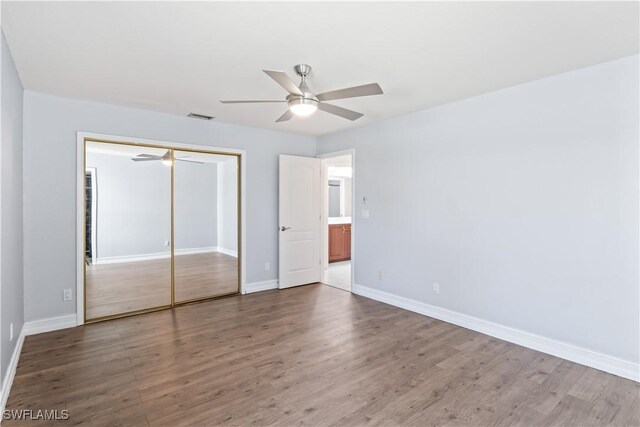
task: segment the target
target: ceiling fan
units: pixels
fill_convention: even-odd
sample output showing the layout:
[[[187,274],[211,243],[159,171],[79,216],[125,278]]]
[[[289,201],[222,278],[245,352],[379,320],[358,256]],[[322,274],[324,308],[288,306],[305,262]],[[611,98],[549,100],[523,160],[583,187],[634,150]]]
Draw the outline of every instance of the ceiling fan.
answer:
[[[353,121],[363,116],[363,114],[331,104],[326,103],[325,101],[383,94],[382,90],[378,83],[374,83],[327,92],[316,95],[310,91],[305,80],[311,71],[311,67],[305,64],[295,65],[294,69],[301,78],[301,83],[297,86],[285,72],[262,70],[289,93],[284,100],[255,100],[219,101],[224,104],[247,103],[287,103],[289,108],[276,122],[281,122],[289,120],[295,115],[300,116],[308,116],[312,114],[318,109]]]
[[[136,162],[145,161],[162,161],[163,165],[171,166],[172,164],[171,154],[169,150],[162,156],[158,155],[144,154],[140,154],[135,157],[132,157],[131,160]],[[186,159],[186,157],[191,157],[187,155],[185,156],[175,157],[176,161],[188,162],[192,163],[203,164],[205,163],[199,161],[191,160]]]

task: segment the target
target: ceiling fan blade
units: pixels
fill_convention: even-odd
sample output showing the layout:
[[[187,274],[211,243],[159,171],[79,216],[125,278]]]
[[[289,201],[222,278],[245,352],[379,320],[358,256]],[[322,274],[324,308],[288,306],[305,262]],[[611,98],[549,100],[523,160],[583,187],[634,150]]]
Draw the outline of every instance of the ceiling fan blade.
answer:
[[[139,162],[142,161],[155,161],[162,160],[162,158],[160,157],[135,157],[130,159],[133,161]]]
[[[254,103],[282,103],[287,101],[281,100],[243,100],[223,101],[219,101],[224,104],[233,104]]]
[[[327,92],[317,95],[318,100],[323,101],[358,97],[369,96],[374,95],[383,94],[382,88],[380,87],[378,83],[374,83],[365,85],[347,88],[333,91]]]
[[[347,119],[353,121],[354,121],[363,116],[363,114],[347,109],[330,104],[325,103],[321,101],[318,105],[318,109]]]
[[[276,71],[262,70],[273,79],[280,85],[289,93],[302,96],[304,94],[293,81],[288,77],[286,73],[280,71]]]
[[[150,154],[144,153],[142,154],[138,154],[137,157],[142,158],[161,158],[161,156]]]
[[[294,115],[292,111],[288,109],[285,113],[276,120],[276,123],[290,120]]]
[[[181,158],[176,158],[175,160],[177,161],[193,163],[202,164],[204,164],[204,162],[197,161],[193,160],[189,160]]]

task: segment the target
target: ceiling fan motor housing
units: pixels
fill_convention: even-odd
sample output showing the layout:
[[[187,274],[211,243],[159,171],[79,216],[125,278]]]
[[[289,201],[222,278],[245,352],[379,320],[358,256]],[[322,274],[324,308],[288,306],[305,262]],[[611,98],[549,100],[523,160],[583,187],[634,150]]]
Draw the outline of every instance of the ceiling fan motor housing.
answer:
[[[294,67],[295,72],[303,78],[298,88],[302,91],[302,95],[292,94],[288,95],[286,99],[290,108],[299,105],[308,105],[315,109],[317,108],[319,101],[313,93],[309,89],[304,78],[311,73],[311,66],[304,64],[299,64]]]
[[[305,77],[310,74],[312,67],[306,64],[299,64],[294,67],[295,72],[299,75]]]

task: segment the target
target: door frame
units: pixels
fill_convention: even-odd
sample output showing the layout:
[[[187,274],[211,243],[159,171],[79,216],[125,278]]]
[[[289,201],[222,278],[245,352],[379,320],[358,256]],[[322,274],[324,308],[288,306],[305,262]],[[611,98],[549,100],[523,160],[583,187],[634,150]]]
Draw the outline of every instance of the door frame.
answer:
[[[239,159],[239,175],[240,181],[238,202],[239,206],[238,240],[239,238],[238,259],[240,264],[239,273],[239,294],[245,294],[246,276],[246,183],[246,150],[214,146],[182,143],[97,133],[78,131],[76,135],[77,142],[76,161],[76,286],[76,326],[85,324],[84,261],[84,240],[85,236],[84,221],[85,214],[84,210],[85,166],[85,140],[96,140],[100,141],[125,144],[155,146],[168,149],[182,149],[206,152],[221,152],[238,155]]]
[[[321,237],[321,282],[326,283],[329,265],[328,258],[328,192],[326,184],[328,179],[327,167],[324,160],[351,154],[351,166],[352,170],[351,185],[351,207],[352,209],[351,216],[351,277],[350,292],[353,292],[355,281],[355,269],[356,255],[355,251],[356,215],[356,175],[355,160],[356,152],[354,148],[343,150],[320,154],[315,157],[322,159],[321,198],[321,226],[323,230]]]

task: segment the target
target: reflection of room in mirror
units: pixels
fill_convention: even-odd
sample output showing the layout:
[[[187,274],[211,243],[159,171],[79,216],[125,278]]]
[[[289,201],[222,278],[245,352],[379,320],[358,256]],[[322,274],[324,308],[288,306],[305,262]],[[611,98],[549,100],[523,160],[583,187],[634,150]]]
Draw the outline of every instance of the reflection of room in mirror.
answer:
[[[174,168],[173,203],[174,290],[176,303],[230,294],[238,292],[238,156],[175,150],[172,162],[171,149],[93,142],[87,142],[85,163],[87,172],[85,193],[86,223],[85,249],[86,273],[86,316],[88,320],[172,305],[171,251],[172,241],[171,169]]]
[[[162,161],[131,161],[135,159],[166,155],[166,149],[93,142],[86,142],[86,169],[94,172],[92,187],[95,203],[85,205],[88,211],[86,216],[94,226],[87,230],[96,246],[92,248],[95,257],[87,258],[86,275],[86,318],[92,319],[171,304],[171,267],[170,250],[171,220],[171,168],[164,165]]]
[[[176,159],[183,158],[190,162],[176,162],[174,173],[174,243],[175,299],[178,303],[197,299],[234,293],[238,292],[238,268],[237,197],[238,193],[237,180],[237,157],[233,156],[181,151],[175,151]]]

